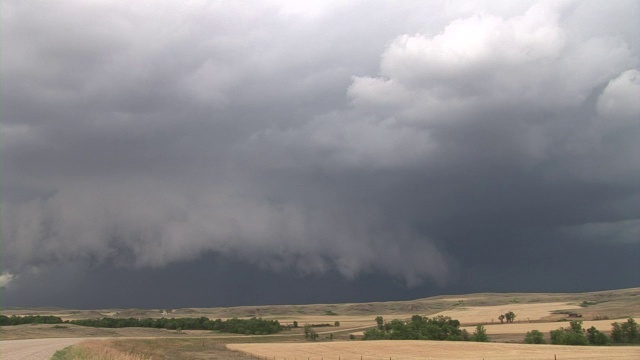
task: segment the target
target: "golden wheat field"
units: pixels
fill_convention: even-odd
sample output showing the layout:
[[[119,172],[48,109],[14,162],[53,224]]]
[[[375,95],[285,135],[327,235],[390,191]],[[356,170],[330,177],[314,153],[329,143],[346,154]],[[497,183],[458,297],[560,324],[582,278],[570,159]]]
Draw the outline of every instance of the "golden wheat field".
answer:
[[[443,315],[451,317],[458,320],[462,323],[484,323],[499,322],[498,316],[512,310],[517,314],[516,321],[539,320],[552,315],[553,311],[578,308],[577,304],[561,302],[546,302],[548,303],[526,304],[512,304],[489,306],[476,306],[462,307],[437,313],[431,316]]]
[[[494,359],[498,360],[515,359],[522,360],[545,359],[556,359],[560,360],[569,359],[640,359],[640,347],[583,347],[552,345],[541,345],[455,342],[437,341],[363,341],[359,342],[292,343],[248,344],[230,344],[226,346],[231,350],[240,351],[265,359],[314,360],[328,360],[332,359],[349,360],[417,360],[434,359],[449,360]]]

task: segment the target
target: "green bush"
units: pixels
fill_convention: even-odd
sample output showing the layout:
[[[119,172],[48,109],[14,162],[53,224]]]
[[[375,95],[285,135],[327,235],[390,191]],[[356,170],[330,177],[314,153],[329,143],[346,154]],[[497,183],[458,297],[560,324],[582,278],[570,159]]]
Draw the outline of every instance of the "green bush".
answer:
[[[561,328],[554,330],[550,331],[551,339],[551,343],[561,345],[588,345],[589,342],[582,327],[582,321],[570,321],[570,328]]]
[[[471,341],[480,342],[488,342],[489,338],[486,333],[486,330],[483,325],[477,325],[476,329],[472,335],[470,339]]]
[[[528,344],[544,344],[545,342],[543,335],[543,333],[537,330],[533,330],[529,332],[528,331],[524,339],[524,342]]]
[[[305,339],[315,341],[318,337],[319,336],[313,328],[309,325],[305,325],[304,328],[304,333]]]

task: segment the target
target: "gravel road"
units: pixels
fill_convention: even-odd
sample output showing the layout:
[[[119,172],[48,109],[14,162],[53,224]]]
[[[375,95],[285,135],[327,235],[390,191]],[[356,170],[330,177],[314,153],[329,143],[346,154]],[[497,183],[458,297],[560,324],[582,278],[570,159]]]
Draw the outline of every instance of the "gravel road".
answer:
[[[0,341],[0,359],[5,360],[50,360],[51,357],[56,351],[77,343],[88,339],[84,338],[49,338],[45,339],[10,340]]]

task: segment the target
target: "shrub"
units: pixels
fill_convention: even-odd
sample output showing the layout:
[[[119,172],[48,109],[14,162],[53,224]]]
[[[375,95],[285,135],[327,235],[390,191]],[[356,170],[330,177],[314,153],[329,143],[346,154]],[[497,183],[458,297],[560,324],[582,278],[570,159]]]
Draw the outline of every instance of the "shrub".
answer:
[[[561,345],[588,345],[589,342],[582,327],[582,321],[570,321],[570,328],[561,328],[554,330],[550,331],[551,339],[551,343]]]
[[[533,330],[529,332],[528,331],[524,339],[524,342],[528,344],[544,344],[545,342],[543,335],[543,333],[537,330]]]
[[[482,342],[488,342],[489,338],[486,333],[486,330],[483,325],[477,325],[476,329],[472,335],[470,339],[471,341]]]
[[[305,339],[313,341],[315,341],[318,337],[319,336],[313,328],[309,325],[305,325],[304,328],[304,333]]]
[[[597,304],[597,302],[595,301],[588,301],[587,300],[583,301],[580,305],[582,307],[586,307]]]

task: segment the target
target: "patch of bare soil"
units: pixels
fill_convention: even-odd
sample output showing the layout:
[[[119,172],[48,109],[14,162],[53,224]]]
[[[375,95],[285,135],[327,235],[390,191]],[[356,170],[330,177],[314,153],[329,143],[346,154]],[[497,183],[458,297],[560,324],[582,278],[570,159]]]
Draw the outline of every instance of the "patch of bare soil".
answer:
[[[55,338],[51,339],[39,339],[17,340],[6,340],[0,341],[0,352],[2,360],[49,360],[56,351],[80,342],[86,339],[82,338]]]

